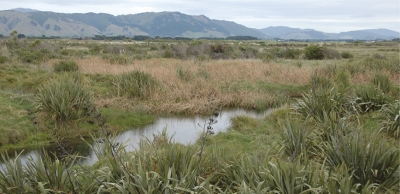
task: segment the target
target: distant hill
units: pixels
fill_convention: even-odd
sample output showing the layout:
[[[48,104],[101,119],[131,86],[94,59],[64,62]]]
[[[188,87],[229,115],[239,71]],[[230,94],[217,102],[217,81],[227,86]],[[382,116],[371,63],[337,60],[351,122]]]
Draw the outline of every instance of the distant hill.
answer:
[[[352,31],[347,32],[335,33],[329,33],[318,31],[311,29],[305,29],[293,28],[282,26],[278,26],[274,27],[269,27],[258,30],[273,38],[278,39],[286,39],[309,40],[313,40],[342,39],[365,40],[371,40],[384,39],[388,40],[396,38],[400,38],[400,33],[398,32],[386,29],[372,29]]]
[[[26,8],[16,8],[11,10],[23,13],[35,12],[39,12],[39,10],[32,9]]]
[[[70,14],[50,12],[45,12],[34,10],[19,8],[14,10],[0,11],[0,34],[7,35],[16,30],[21,34],[28,36],[59,36],[64,37],[79,36],[93,36],[98,35],[115,36],[122,35],[130,37],[138,35],[169,37],[179,37],[198,38],[202,37],[213,38],[223,38],[233,36],[252,36],[261,39],[267,39],[267,35],[255,29],[248,28],[233,22],[210,19],[204,15],[196,16],[188,15],[177,12],[160,12],[156,13],[152,12],[117,16],[101,13],[80,13]]]

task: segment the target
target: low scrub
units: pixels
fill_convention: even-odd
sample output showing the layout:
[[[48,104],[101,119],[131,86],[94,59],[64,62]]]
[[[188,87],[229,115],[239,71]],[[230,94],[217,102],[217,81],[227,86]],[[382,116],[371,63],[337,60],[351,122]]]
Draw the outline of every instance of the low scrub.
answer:
[[[333,49],[323,47],[315,45],[313,45],[305,48],[305,58],[309,60],[313,60],[332,59],[340,59],[342,58],[341,53]]]

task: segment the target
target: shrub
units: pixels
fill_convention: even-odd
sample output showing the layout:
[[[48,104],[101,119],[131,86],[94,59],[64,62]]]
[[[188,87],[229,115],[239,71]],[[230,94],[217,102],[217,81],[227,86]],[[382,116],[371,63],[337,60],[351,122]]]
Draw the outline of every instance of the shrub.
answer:
[[[344,59],[349,59],[354,58],[353,54],[351,54],[351,53],[347,51],[344,51],[341,53],[341,57]]]
[[[249,58],[256,58],[258,56],[258,52],[259,53],[257,49],[251,47],[245,46],[239,46],[239,48],[238,48],[241,52],[244,58],[248,59]],[[223,48],[223,53],[226,53],[227,48]]]
[[[125,73],[120,75],[116,78],[115,82],[117,86],[117,90],[118,95],[125,95],[130,98],[137,97],[142,99],[145,98],[149,97],[151,94],[155,89],[157,84],[154,78],[149,74],[139,71],[131,71],[133,72]]]
[[[80,83],[81,78],[79,74],[72,75],[64,75],[60,77],[62,78],[52,80],[48,83],[40,87],[36,100],[36,106],[37,110],[40,110],[45,112],[49,115],[53,117],[56,121],[67,122],[65,121],[76,120],[85,117],[89,112],[92,105],[92,95],[90,91]]]
[[[55,64],[54,65],[54,72],[73,72],[78,71],[79,68],[76,62],[74,61],[70,61],[64,60],[59,62]]]
[[[324,59],[324,52],[323,47],[318,46],[314,45],[306,47],[305,51],[305,55],[306,59],[311,60],[317,60]]]
[[[339,52],[336,50],[328,48],[323,48],[324,59],[341,59],[341,55],[340,52]]]
[[[173,52],[170,50],[165,50],[163,54],[163,57],[166,58],[174,58],[174,52]]]
[[[302,53],[301,50],[297,49],[286,48],[286,49],[281,50],[281,52],[280,52],[278,57],[288,59],[295,59],[299,58],[299,57],[301,54]]]
[[[21,61],[27,63],[33,63],[35,64],[40,62],[44,60],[44,54],[42,52],[38,51],[34,51],[25,49],[22,49],[17,51],[18,56]]]
[[[174,53],[175,58],[178,58],[183,59],[187,58],[187,53],[188,45],[186,44],[176,44],[175,46],[174,44],[172,48]]]
[[[0,56],[0,64],[4,64],[7,60],[7,57],[3,56]]]

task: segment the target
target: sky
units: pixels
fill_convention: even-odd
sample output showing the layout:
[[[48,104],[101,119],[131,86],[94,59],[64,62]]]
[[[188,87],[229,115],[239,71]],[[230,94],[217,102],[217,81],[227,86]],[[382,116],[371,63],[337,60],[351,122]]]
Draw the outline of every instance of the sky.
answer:
[[[16,8],[28,8],[43,11],[49,11],[63,13],[86,13],[90,12],[99,13],[108,13],[114,15],[123,15],[147,12],[177,11],[189,15],[204,15],[211,19],[232,21],[250,28],[262,29],[271,26],[285,26],[304,29],[313,29],[325,32],[335,33],[355,30],[384,28],[400,32],[400,0],[246,0],[143,0],[38,0],[0,0],[1,10],[6,10]]]

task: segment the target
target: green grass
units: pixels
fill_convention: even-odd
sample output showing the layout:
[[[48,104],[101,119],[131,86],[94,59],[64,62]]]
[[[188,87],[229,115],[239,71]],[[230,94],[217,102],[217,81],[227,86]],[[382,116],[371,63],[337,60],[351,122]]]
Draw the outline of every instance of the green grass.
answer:
[[[52,77],[52,74],[44,70],[37,68],[33,66],[18,64],[5,64],[0,66],[0,88],[4,90],[12,90],[19,93],[33,93],[37,92],[38,86],[45,82]]]
[[[111,107],[109,108],[101,108],[100,111],[107,120],[107,124],[111,126],[119,128],[121,130],[135,128],[139,126],[141,126],[154,122],[155,118],[145,113],[139,112],[134,112],[117,108]]]
[[[208,145],[212,145],[217,147],[222,150],[227,154],[226,157],[232,157],[240,153],[245,153],[249,155],[256,155],[260,154],[262,155],[268,152],[272,152],[270,148],[277,146],[276,142],[279,142],[281,138],[279,134],[280,130],[274,127],[277,124],[270,118],[258,119],[245,116],[237,116],[232,119],[232,125],[227,132],[218,134],[209,138]]]
[[[3,91],[0,91],[0,124],[1,122],[0,129],[0,133],[2,134],[0,137],[0,145],[14,144],[20,141],[29,137],[35,129],[28,113],[27,109],[29,108],[30,104],[23,96],[14,95],[14,94]]]

